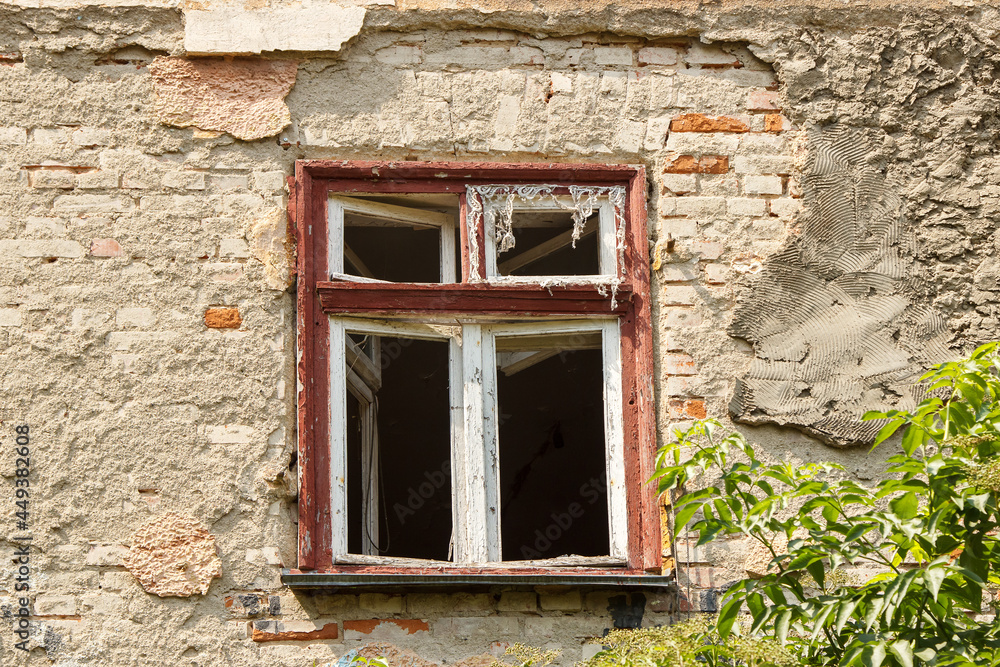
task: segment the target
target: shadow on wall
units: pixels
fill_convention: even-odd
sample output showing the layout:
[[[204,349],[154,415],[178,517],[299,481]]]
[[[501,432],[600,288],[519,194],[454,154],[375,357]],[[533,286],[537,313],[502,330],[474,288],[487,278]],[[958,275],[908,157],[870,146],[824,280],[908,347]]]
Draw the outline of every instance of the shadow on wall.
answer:
[[[902,199],[887,187],[877,153],[863,135],[840,125],[810,134],[810,153],[803,178],[804,211],[801,218],[801,234],[791,239],[783,250],[769,258],[747,298],[737,306],[729,334],[753,344],[754,358],[747,373],[738,380],[729,408],[736,421],[751,424],[775,424],[795,427],[836,447],[871,443],[881,423],[858,421],[865,411],[912,407],[919,398],[912,382],[931,364],[948,358],[946,320],[928,306],[913,302],[906,291],[915,249],[915,236],[902,215]]]

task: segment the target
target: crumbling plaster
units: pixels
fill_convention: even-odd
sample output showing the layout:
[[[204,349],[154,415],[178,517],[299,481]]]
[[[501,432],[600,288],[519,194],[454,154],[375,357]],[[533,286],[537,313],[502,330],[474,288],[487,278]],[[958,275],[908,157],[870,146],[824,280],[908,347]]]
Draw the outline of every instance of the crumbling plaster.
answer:
[[[741,218],[718,200],[746,200],[730,174],[698,174],[705,214],[676,215],[682,196],[665,186],[678,142],[704,141],[706,155],[733,144],[733,158],[792,158],[787,135],[752,153],[713,132],[663,143],[671,117],[685,113],[749,116],[739,79],[776,77],[788,136],[836,124],[862,132],[873,149],[867,160],[900,199],[901,219],[915,236],[910,274],[899,293],[940,313],[952,352],[996,335],[1000,166],[996,159],[1000,20],[995,5],[934,2],[638,3],[435,3],[400,1],[394,6],[368,6],[360,33],[335,52],[268,53],[264,57],[299,60],[295,85],[286,98],[292,123],[275,138],[244,142],[227,135],[163,126],[156,117],[149,65],[156,56],[185,56],[183,7],[0,6],[0,393],[5,443],[13,423],[30,422],[34,431],[35,612],[31,654],[16,653],[10,624],[0,620],[0,660],[6,664],[308,664],[330,660],[372,639],[385,640],[439,662],[482,654],[493,643],[517,639],[566,647],[566,663],[580,656],[579,638],[610,626],[607,595],[560,597],[544,591],[535,596],[293,596],[279,586],[279,567],[295,562],[293,308],[272,211],[286,207],[285,178],[298,158],[557,160],[643,163],[650,171],[650,241],[658,247],[654,291],[660,433],[692,415],[671,410],[704,399],[707,414],[725,418],[735,378],[750,369],[755,351],[727,331],[737,304],[752,302],[759,268],[802,230],[795,213]],[[161,598],[145,593],[123,565],[135,529],[171,510],[193,515],[213,534],[223,570],[202,598]],[[835,459],[861,480],[879,474],[884,454],[833,450],[797,431],[766,425],[744,428],[765,455],[778,460]],[[722,42],[748,65],[694,76],[631,60],[646,45],[669,47],[680,38]],[[305,633],[350,620],[365,629],[372,618],[427,619],[430,630],[410,634],[385,622],[373,637],[347,628],[334,640],[255,643],[250,622],[269,623],[258,633]],[[694,587],[692,605],[746,569],[746,545],[690,557],[717,567]],[[206,328],[208,309],[239,310],[240,328]],[[670,621],[671,601],[650,598],[644,623]],[[794,211],[794,169],[778,199]],[[630,64],[614,64],[614,53],[593,50],[625,46]],[[13,579],[7,559],[0,568],[0,590]],[[690,108],[677,105],[681,91],[695,95]],[[0,609],[11,608],[10,591],[0,594]]]

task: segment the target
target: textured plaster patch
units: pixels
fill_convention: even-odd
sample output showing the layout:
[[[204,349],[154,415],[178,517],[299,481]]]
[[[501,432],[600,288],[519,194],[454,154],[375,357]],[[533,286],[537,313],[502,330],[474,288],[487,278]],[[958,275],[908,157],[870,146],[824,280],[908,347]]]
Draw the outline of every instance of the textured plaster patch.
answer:
[[[263,264],[266,282],[270,287],[280,290],[287,290],[292,285],[292,268],[294,264],[295,246],[288,229],[288,217],[281,208],[272,208],[261,212],[254,212],[246,236],[252,255]]]
[[[159,57],[148,65],[156,96],[155,109],[160,122],[169,125],[227,132],[240,139],[250,141],[276,135],[292,121],[284,99],[296,81],[297,63],[293,61],[236,59],[232,60]]]
[[[875,161],[873,143],[842,125],[814,134],[803,184],[805,206],[801,233],[766,261],[751,294],[737,306],[730,333],[753,344],[755,356],[748,371],[737,382],[729,410],[737,421],[754,424],[772,423],[796,427],[833,445],[871,444],[881,425],[878,421],[860,422],[865,411],[914,407],[920,390],[912,385],[928,364],[948,358],[946,321],[934,309],[914,298],[906,287],[914,268],[915,236],[902,212],[902,199],[890,188]]]
[[[215,539],[196,519],[176,513],[168,513],[145,524],[134,533],[131,547],[122,562],[147,592],[162,597],[173,596],[186,597],[196,594],[205,594],[213,578],[222,576],[221,561],[216,552]]]

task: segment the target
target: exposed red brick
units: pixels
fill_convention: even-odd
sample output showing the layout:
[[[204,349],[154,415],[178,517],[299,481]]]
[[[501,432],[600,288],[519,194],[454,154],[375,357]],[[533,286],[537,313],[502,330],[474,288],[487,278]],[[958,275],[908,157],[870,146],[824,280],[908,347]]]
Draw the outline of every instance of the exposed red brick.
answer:
[[[118,257],[122,255],[122,249],[119,243],[113,239],[93,239],[91,243],[89,254],[95,257]]]
[[[429,631],[429,626],[426,621],[417,619],[366,619],[362,620],[354,620],[344,621],[344,631],[352,630],[365,634],[371,634],[377,626],[383,623],[387,623],[394,624],[408,632],[408,634],[414,634],[419,631]]]
[[[750,130],[749,126],[739,119],[727,116],[712,117],[702,114],[693,113],[675,117],[670,123],[670,131],[675,132],[723,132],[744,133]]]
[[[668,406],[669,414],[672,419],[705,419],[707,415],[705,403],[704,399],[668,399]]]
[[[790,122],[783,115],[776,113],[770,113],[765,115],[764,124],[766,132],[777,133],[790,129]]]
[[[210,308],[205,311],[204,316],[204,320],[207,327],[212,328],[240,328],[242,321],[238,308]]]
[[[728,157],[724,156],[707,155],[700,158],[696,158],[690,155],[681,155],[670,163],[665,169],[665,173],[690,173],[713,174],[723,174],[728,172],[729,166]]]
[[[310,631],[289,629],[285,627],[294,627],[298,624],[275,622],[254,622],[252,630],[252,640],[256,642],[285,641],[305,641],[331,639],[338,639],[338,628],[337,623],[326,624],[321,627]]]

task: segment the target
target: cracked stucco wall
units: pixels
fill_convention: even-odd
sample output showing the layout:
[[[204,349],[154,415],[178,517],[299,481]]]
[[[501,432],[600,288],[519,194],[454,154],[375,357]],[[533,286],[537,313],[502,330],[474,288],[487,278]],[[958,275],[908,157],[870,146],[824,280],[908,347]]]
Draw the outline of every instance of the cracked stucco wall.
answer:
[[[774,460],[835,460],[862,481],[880,473],[886,452],[829,448],[816,422],[855,412],[872,376],[883,400],[892,400],[910,369],[991,338],[998,327],[1000,166],[996,159],[1000,19],[992,4],[860,2],[717,3],[491,3],[402,0],[346,5],[357,27],[326,33],[322,44],[295,43],[301,12],[263,43],[198,46],[186,43],[199,17],[173,3],[105,7],[0,5],[0,434],[6,448],[16,422],[33,426],[35,577],[30,654],[13,649],[13,562],[0,560],[0,662],[7,664],[321,664],[372,641],[391,642],[403,659],[457,662],[492,652],[515,640],[563,647],[567,665],[583,655],[582,637],[602,634],[622,608],[642,609],[645,624],[669,622],[678,605],[670,595],[616,601],[608,592],[511,591],[465,594],[295,596],[280,587],[279,567],[295,565],[294,315],[282,214],[296,158],[620,162],[645,164],[650,175],[650,260],[653,268],[659,431],[705,414],[727,420],[738,382],[758,388],[780,368],[795,397],[813,386],[809,370],[791,366],[817,357],[775,353],[764,340],[809,328],[790,316],[765,331],[748,326],[792,266],[826,294],[842,283],[842,273],[866,273],[861,290],[847,291],[859,313],[877,298],[933,315],[894,351],[891,383],[878,373],[850,375],[853,387],[801,415],[768,403],[737,426]],[[156,64],[182,57],[203,71],[254,63],[294,62],[294,84],[271,94],[289,113],[240,140],[225,127],[175,127],[158,107]],[[180,599],[146,593],[125,566],[147,522],[176,513],[213,536],[222,576],[207,568],[208,593]],[[679,604],[710,611],[720,589],[760,559],[739,542],[704,551],[680,541],[679,558],[690,562],[691,596]],[[834,276],[827,251],[847,238],[899,263],[869,258]],[[846,219],[851,233],[830,233],[829,198],[865,203]],[[222,49],[240,58],[192,58]],[[850,136],[851,152],[836,149],[836,136]],[[857,366],[853,343],[836,349]],[[0,488],[13,489],[13,473],[5,467]],[[870,189],[845,187],[845,173]],[[875,329],[895,343],[892,325]],[[830,148],[833,168],[819,158]]]

